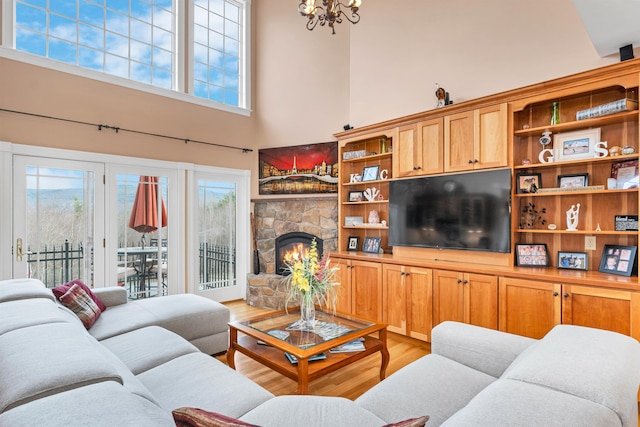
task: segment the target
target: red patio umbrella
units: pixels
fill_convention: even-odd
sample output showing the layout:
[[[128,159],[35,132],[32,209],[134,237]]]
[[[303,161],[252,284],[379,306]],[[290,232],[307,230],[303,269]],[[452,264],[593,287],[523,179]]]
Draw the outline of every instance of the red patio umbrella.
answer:
[[[139,182],[129,222],[129,227],[141,233],[146,233],[156,231],[159,227],[160,223],[158,217],[158,178],[151,176],[140,176]],[[167,214],[164,200],[161,199],[161,212],[162,218],[161,223],[161,227],[167,226]]]

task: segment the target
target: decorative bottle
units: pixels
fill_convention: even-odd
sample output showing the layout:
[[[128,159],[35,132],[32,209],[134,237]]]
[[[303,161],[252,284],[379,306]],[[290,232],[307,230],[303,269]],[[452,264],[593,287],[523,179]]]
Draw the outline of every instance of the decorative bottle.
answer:
[[[552,106],[551,125],[556,125],[560,123],[559,104],[558,102],[553,102]]]

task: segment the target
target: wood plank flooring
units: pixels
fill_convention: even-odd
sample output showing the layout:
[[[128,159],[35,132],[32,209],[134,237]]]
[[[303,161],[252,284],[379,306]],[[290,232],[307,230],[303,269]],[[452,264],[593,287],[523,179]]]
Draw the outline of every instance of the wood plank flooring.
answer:
[[[310,386],[310,394],[328,396],[340,396],[352,399],[356,398],[379,382],[379,372],[381,360],[381,355],[377,353],[312,382]],[[252,380],[276,395],[297,394],[297,383],[279,374],[239,353],[236,353],[235,360],[237,370]],[[417,340],[392,333],[388,333],[388,347],[390,354],[390,362],[386,372],[387,376],[430,352],[430,344]],[[245,300],[240,300],[224,303],[231,311],[231,320],[240,320],[271,311],[270,310],[252,307],[246,304]],[[226,354],[217,358],[226,364]]]

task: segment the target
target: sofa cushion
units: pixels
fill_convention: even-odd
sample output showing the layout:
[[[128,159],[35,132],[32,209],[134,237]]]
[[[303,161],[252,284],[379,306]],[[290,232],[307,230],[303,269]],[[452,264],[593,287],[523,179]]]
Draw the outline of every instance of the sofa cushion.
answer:
[[[548,388],[517,381],[501,379],[488,386],[475,397],[463,408],[442,424],[443,427],[465,426],[488,426],[497,427],[530,426],[534,425],[549,427],[585,426],[605,426],[610,427],[623,426],[616,413],[603,406],[572,395],[552,390]]]
[[[118,383],[111,381],[100,382],[38,399],[22,405],[0,414],[0,426],[23,427],[45,426],[54,427],[175,427],[171,414],[167,411],[140,397],[130,393]]]
[[[62,285],[53,288],[52,291],[55,297],[59,299],[70,290],[73,285],[76,285],[82,288],[86,293],[98,307],[101,312],[106,310],[105,304],[101,301],[99,297],[86,285],[80,280],[77,279]]]
[[[297,427],[301,426],[310,427],[345,426],[358,427],[384,426],[386,422],[371,412],[359,406],[349,399],[337,397],[302,395],[291,396],[285,395],[276,397],[258,406],[242,416],[239,420],[267,427]]]
[[[569,325],[560,325],[555,327],[539,342],[515,361],[505,373],[503,378],[539,385],[583,398],[605,406],[618,413],[621,419],[637,421],[637,393],[640,380],[640,343],[631,337],[616,333],[598,329]]]
[[[214,358],[203,353],[198,352],[181,356],[140,374],[136,377],[150,390],[162,407],[170,411],[182,407],[196,407],[237,418],[253,408],[273,397],[272,394],[241,374]]]
[[[150,326],[100,341],[100,343],[113,353],[136,375],[183,355],[191,353],[198,352],[198,349],[183,338],[172,332],[157,326]]]
[[[26,299],[14,300],[2,303],[0,310],[0,335],[12,330],[41,324],[52,323],[68,323],[81,324],[76,315],[63,310],[59,305],[48,299],[42,298],[34,298],[32,299]]]
[[[98,306],[84,290],[77,284],[73,284],[69,289],[69,290],[59,297],[60,302],[74,312],[82,322],[86,329],[90,329],[101,314],[101,312]]]
[[[33,400],[90,384],[106,381],[123,382],[122,378],[112,364],[107,363],[95,340],[80,326],[69,323],[52,323],[17,329],[0,335],[0,385],[0,412],[7,410]]]
[[[252,424],[245,423],[234,418],[217,413],[203,410],[198,408],[183,407],[172,411],[173,417],[177,427],[259,427]]]
[[[397,371],[359,397],[354,402],[373,413],[388,423],[398,422],[406,419],[426,415],[430,416],[429,425],[438,425],[464,406],[480,391],[496,380],[494,377],[438,355],[431,354],[421,358]]]
[[[52,300],[56,300],[52,293],[40,280],[34,279],[28,279],[13,279],[0,281],[0,303],[8,301],[36,298],[43,298]]]

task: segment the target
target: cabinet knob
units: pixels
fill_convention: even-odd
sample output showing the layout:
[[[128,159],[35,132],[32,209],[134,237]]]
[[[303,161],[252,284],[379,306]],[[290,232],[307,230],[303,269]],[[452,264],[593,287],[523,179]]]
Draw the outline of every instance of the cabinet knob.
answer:
[[[480,162],[476,159],[474,159],[473,163],[477,163]]]
[[[410,274],[411,273],[406,272],[405,275],[406,276],[408,277]]]
[[[458,284],[462,283],[462,281],[463,280],[459,279],[457,281]]]
[[[468,164],[472,164],[474,162],[471,160],[472,159],[468,160]]]
[[[461,283],[465,284],[468,284],[468,280],[465,280]]]
[[[556,297],[559,295],[558,292],[553,292],[553,296]]]
[[[566,299],[567,297],[568,299],[569,295],[568,293],[564,293],[563,295]]]

